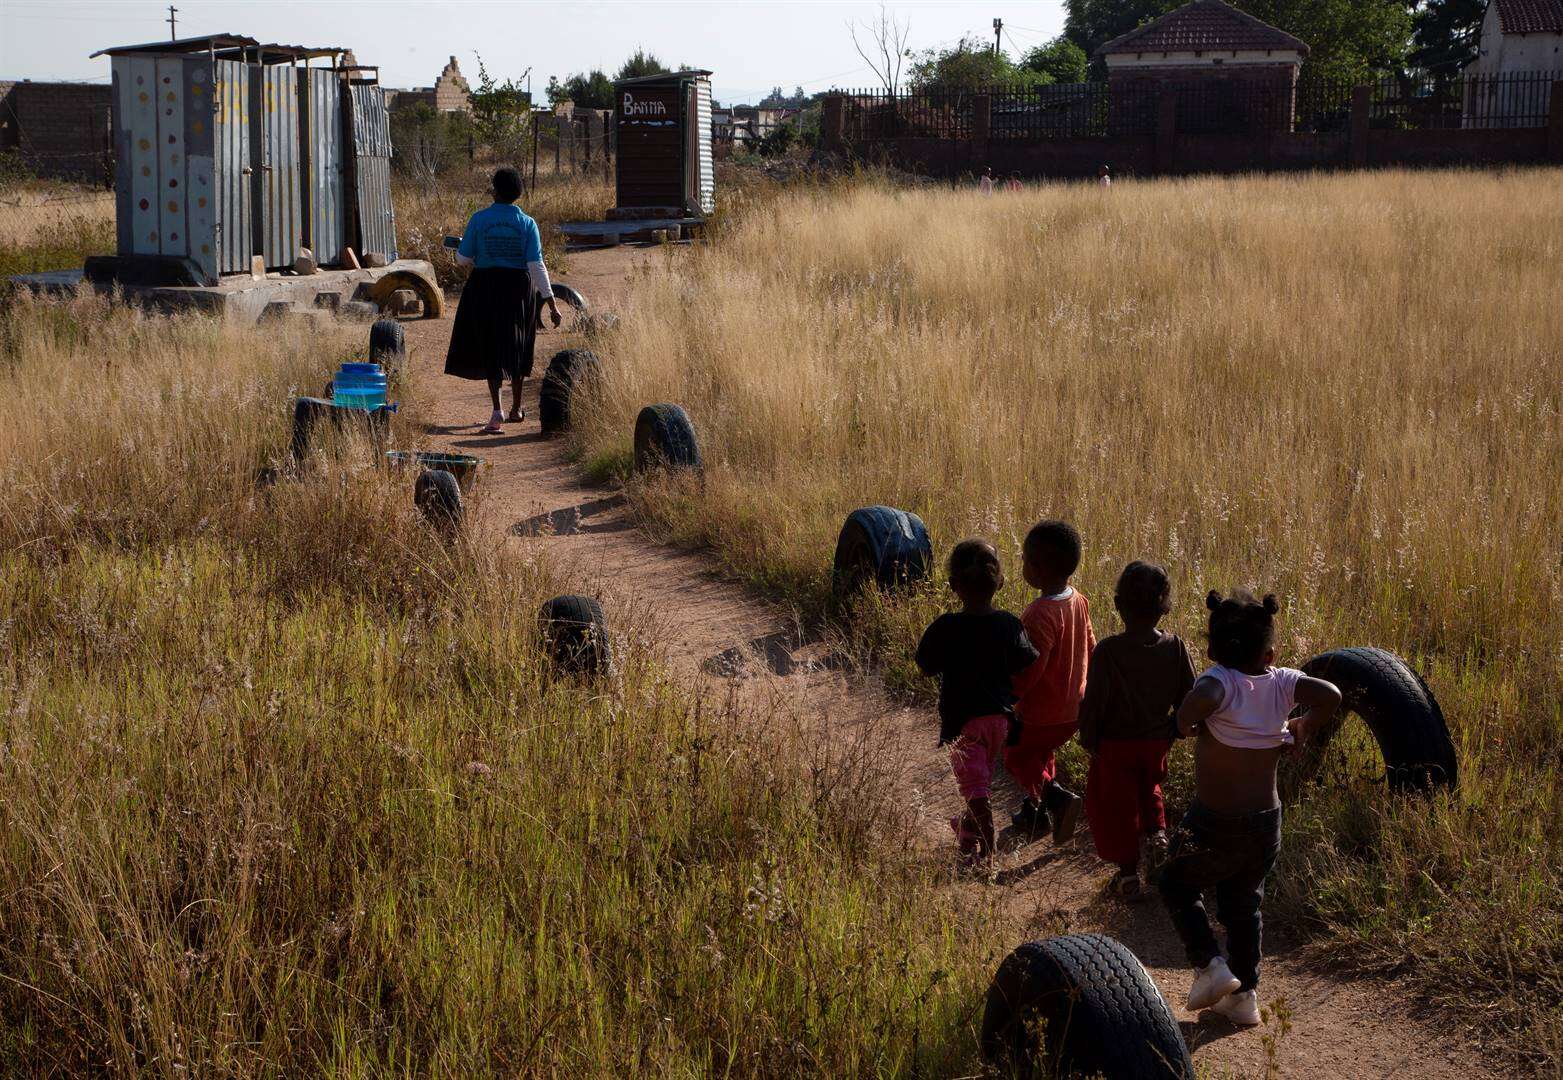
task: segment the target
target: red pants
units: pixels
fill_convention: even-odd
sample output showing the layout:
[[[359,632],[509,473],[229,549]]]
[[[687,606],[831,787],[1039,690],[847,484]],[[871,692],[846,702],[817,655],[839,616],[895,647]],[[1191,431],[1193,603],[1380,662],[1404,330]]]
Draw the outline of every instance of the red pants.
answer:
[[[1055,751],[1073,737],[1078,725],[1071,723],[1042,726],[1023,725],[1019,743],[1005,748],[1004,764],[1007,770],[1024,793],[1032,797],[1039,797],[1043,788],[1055,779],[1056,771]]]
[[[1120,865],[1138,863],[1140,837],[1145,834],[1167,828],[1161,784],[1167,776],[1170,741],[1165,739],[1100,741],[1089,771],[1085,810],[1097,851],[1102,859]]]

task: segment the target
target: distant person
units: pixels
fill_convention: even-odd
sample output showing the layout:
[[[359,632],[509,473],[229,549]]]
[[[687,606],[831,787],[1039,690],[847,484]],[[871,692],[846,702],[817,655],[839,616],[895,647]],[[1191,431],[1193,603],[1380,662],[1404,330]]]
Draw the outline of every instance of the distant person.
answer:
[[[1098,855],[1119,868],[1109,887],[1113,894],[1132,902],[1144,896],[1140,879],[1141,845],[1146,848],[1147,878],[1152,881],[1165,860],[1168,845],[1162,785],[1167,776],[1169,751],[1176,733],[1174,714],[1195,683],[1193,662],[1182,638],[1158,629],[1157,623],[1171,610],[1171,585],[1164,568],[1138,560],[1125,566],[1115,588],[1114,605],[1125,629],[1098,642],[1091,655],[1079,718],[1079,744],[1091,754],[1084,808]]]
[[[1098,180],[1099,185],[1103,188],[1108,188],[1112,185],[1112,180],[1109,167],[1105,164],[1099,167]]]
[[[1005,766],[1025,796],[1012,821],[1016,828],[1034,838],[1051,833],[1055,843],[1067,842],[1075,829],[1081,809],[1082,798],[1059,783],[1055,751],[1075,735],[1090,655],[1095,645],[1086,597],[1069,585],[1081,559],[1081,538],[1073,526],[1058,520],[1044,520],[1033,527],[1023,542],[1023,573],[1025,581],[1041,593],[1022,613],[1022,622],[1040,659],[1016,678],[1017,712],[1021,727],[1018,743],[1006,749]]]
[[[1260,1024],[1257,998],[1265,879],[1279,854],[1281,814],[1276,772],[1282,753],[1302,746],[1332,718],[1342,699],[1336,686],[1293,669],[1273,666],[1276,598],[1269,594],[1261,601],[1241,589],[1225,599],[1213,590],[1206,599],[1210,611],[1208,653],[1215,664],[1201,674],[1177,712],[1178,729],[1184,736],[1198,735],[1195,754],[1196,800],[1177,827],[1161,877],[1160,891],[1196,972],[1187,1005],[1193,1012],[1208,1007],[1240,1026]],[[1201,894],[1214,887],[1220,920],[1227,930],[1228,959],[1223,959],[1207,915]],[[1306,710],[1300,718],[1288,720],[1296,705]]]
[[[982,195],[991,196],[994,192],[994,183],[991,166],[985,168],[979,179],[978,186]]]
[[[1008,192],[1020,192],[1022,189],[1022,184],[1018,173],[1012,173],[1005,182],[1005,190]]]
[[[489,384],[493,410],[482,434],[502,434],[504,421],[516,423],[525,419],[521,404],[524,380],[532,372],[541,304],[547,304],[554,328],[562,322],[544,262],[539,231],[536,222],[515,205],[523,190],[519,171],[509,167],[497,170],[492,177],[493,205],[475,213],[466,225],[456,257],[460,265],[473,268],[458,302],[444,373]],[[511,410],[507,418],[501,407],[500,390],[507,376],[512,381]]]
[[[992,600],[1004,581],[997,551],[982,540],[965,540],[955,546],[948,559],[948,584],[962,603],[962,611],[940,615],[925,631],[916,650],[916,663],[925,674],[939,678],[940,746],[948,745],[957,787],[968,809],[950,821],[962,856],[969,861],[990,857],[996,847],[990,795],[992,772],[1016,731],[1012,678],[1038,658],[1018,617],[993,607]]]

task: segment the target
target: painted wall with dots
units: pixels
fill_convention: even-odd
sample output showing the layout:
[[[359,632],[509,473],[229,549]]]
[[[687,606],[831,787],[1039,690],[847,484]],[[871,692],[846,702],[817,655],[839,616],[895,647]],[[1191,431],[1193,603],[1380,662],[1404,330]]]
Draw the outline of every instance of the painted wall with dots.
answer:
[[[243,117],[244,100],[223,100],[230,81],[243,88],[242,64],[213,63],[208,57],[164,57],[132,55],[112,58],[115,117],[117,220],[119,254],[185,257],[195,263],[207,284],[215,284],[220,269],[239,269],[222,249],[221,233],[247,231],[247,222],[235,222],[219,213],[219,175],[215,165],[216,130],[220,123]],[[238,67],[239,79],[219,81],[215,68]],[[242,205],[235,208],[244,217],[248,208]],[[245,237],[245,265],[249,244]]]

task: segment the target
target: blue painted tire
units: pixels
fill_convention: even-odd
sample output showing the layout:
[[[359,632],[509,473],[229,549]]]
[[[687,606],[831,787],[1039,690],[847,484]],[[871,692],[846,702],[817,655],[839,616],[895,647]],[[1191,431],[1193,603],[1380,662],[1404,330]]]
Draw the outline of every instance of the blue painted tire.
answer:
[[[932,545],[925,525],[917,515],[887,506],[877,505],[855,510],[848,516],[839,535],[834,557],[832,577],[833,592],[839,597],[847,597],[872,582],[883,589],[892,589],[927,577],[933,562]]]
[[[700,470],[702,466],[702,456],[694,429],[685,410],[677,404],[664,403],[645,406],[637,417],[634,434],[634,468],[637,473],[659,468]]]

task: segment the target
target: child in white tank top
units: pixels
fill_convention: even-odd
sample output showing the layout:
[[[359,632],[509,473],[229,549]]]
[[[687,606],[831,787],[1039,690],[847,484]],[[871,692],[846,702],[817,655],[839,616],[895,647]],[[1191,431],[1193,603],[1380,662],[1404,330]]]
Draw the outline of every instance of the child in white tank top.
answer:
[[[1196,799],[1173,836],[1159,888],[1196,973],[1187,1003],[1191,1012],[1209,1007],[1234,1023],[1249,1026],[1260,1023],[1258,989],[1264,884],[1281,846],[1281,812],[1274,783],[1281,749],[1305,741],[1333,715],[1341,700],[1337,687],[1297,670],[1273,666],[1275,596],[1267,595],[1261,601],[1241,590],[1228,598],[1210,592],[1209,655],[1215,663],[1199,677],[1178,710],[1179,733],[1200,735],[1196,753]],[[1223,956],[1204,907],[1203,893],[1212,887],[1216,892],[1219,918],[1227,930],[1227,956]],[[1295,721],[1288,718],[1299,704],[1308,711]]]
[[[1224,745],[1237,748],[1268,749],[1291,744],[1294,740],[1287,721],[1296,704],[1295,693],[1298,680],[1305,677],[1303,672],[1292,668],[1272,667],[1262,674],[1255,675],[1217,664],[1203,671],[1198,678],[1210,678],[1221,685],[1221,705],[1203,721],[1205,730]]]

